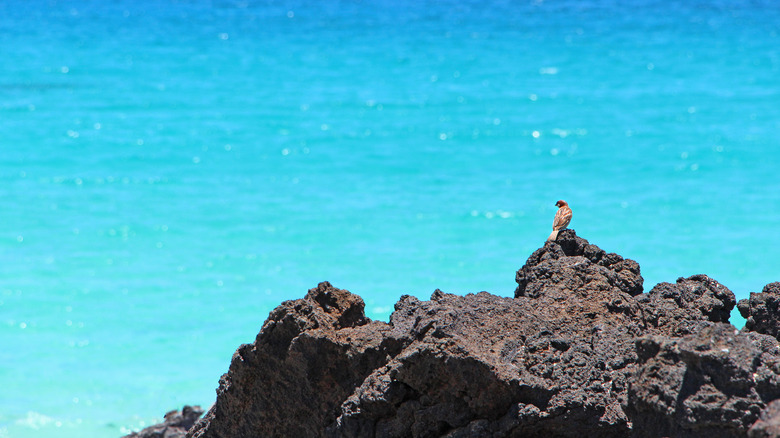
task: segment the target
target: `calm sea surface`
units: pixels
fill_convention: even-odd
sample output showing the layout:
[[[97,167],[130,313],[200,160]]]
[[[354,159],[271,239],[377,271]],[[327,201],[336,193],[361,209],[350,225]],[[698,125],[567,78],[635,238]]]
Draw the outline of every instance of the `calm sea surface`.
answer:
[[[549,234],[557,199],[566,199],[575,211],[571,227],[592,243],[640,262],[647,290],[659,282],[705,272],[744,298],[780,276],[780,8],[775,1],[400,1],[137,1],[0,1],[0,437],[116,437],[159,419],[168,410],[195,403],[207,408],[238,344],[252,341],[270,310],[284,300],[298,298],[323,279],[363,296],[370,317],[385,320],[402,293],[426,299],[436,288],[459,294],[482,291],[512,296],[515,272]]]

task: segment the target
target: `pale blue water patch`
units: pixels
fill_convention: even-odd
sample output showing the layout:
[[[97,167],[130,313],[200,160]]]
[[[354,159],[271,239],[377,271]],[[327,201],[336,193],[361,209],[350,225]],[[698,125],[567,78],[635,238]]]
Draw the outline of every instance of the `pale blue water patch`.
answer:
[[[194,0],[186,2],[36,2],[0,4],[0,212],[0,348],[2,397],[0,436],[118,436],[186,403],[212,404],[218,379],[239,343],[251,342],[271,309],[324,280],[362,295],[372,318],[386,319],[400,294],[426,297],[437,288],[459,294],[484,290],[511,297],[515,272],[549,234],[556,199],[567,199],[576,213],[571,227],[595,244],[639,261],[648,291],[655,283],[706,272],[743,298],[778,278],[779,160],[780,96],[779,8],[771,2],[634,2],[630,7],[604,1],[486,2],[243,2]]]

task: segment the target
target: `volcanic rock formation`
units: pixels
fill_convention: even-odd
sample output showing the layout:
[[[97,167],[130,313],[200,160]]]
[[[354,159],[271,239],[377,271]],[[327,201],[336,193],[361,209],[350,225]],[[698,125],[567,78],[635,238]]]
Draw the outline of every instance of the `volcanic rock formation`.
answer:
[[[271,312],[254,343],[242,345],[234,355],[228,372],[221,378],[214,407],[187,433],[189,438],[268,437],[544,437],[777,436],[780,408],[775,400],[780,398],[780,348],[776,336],[778,292],[771,288],[739,308],[752,324],[741,332],[727,322],[736,300],[732,291],[703,274],[659,284],[645,294],[638,263],[603,250],[565,229],[556,240],[535,251],[516,275],[518,286],[513,299],[483,292],[461,296],[435,291],[428,302],[402,295],[388,323],[366,319],[362,298],[325,282],[310,290],[304,298],[285,302]]]
[[[146,428],[138,432],[133,432],[123,438],[184,438],[187,432],[205,411],[198,406],[184,406],[181,411],[171,411],[166,414],[163,422]]]
[[[747,330],[770,335],[776,338],[780,335],[780,282],[775,282],[769,284],[764,287],[761,293],[750,293],[749,299],[740,300],[737,306],[740,313],[746,320],[745,329]]]

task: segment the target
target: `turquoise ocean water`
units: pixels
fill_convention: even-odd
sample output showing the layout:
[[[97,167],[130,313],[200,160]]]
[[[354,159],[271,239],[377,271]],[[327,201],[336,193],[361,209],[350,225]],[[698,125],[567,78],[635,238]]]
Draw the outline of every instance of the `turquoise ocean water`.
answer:
[[[427,298],[436,288],[459,294],[482,291],[512,296],[515,272],[548,235],[557,199],[567,199],[575,212],[571,227],[595,244],[639,261],[647,290],[659,282],[705,272],[744,298],[780,276],[780,8],[775,1],[418,1],[276,1],[0,0],[0,410],[0,437],[116,437],[159,419],[165,411],[187,404],[211,405],[220,376],[240,343],[251,342],[270,310],[283,300],[299,298],[323,279],[364,296],[369,317],[385,320],[402,293]]]

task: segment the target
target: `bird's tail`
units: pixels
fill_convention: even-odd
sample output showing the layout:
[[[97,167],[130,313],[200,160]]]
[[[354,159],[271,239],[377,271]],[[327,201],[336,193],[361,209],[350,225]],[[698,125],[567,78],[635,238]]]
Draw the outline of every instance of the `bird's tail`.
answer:
[[[548,237],[547,241],[555,241],[557,238],[559,231],[560,230],[553,230],[549,237]]]

